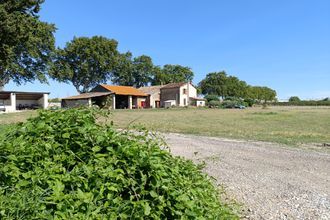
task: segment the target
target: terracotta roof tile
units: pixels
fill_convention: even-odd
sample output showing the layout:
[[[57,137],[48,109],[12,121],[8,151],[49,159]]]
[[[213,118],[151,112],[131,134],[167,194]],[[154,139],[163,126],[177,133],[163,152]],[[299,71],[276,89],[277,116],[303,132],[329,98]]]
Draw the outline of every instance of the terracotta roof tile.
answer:
[[[133,87],[129,86],[121,86],[107,85],[101,84],[102,87],[116,94],[117,95],[125,95],[142,96],[148,96],[148,95],[141,91]]]

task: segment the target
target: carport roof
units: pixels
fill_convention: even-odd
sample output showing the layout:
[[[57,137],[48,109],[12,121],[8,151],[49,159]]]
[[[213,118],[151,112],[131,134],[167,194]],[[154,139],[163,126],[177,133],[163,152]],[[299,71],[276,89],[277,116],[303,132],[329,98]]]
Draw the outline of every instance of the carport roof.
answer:
[[[10,94],[15,93],[16,95],[16,99],[21,100],[37,100],[43,97],[44,94],[51,94],[48,92],[31,92],[13,91],[0,91],[0,99],[4,100],[6,99],[10,99]]]
[[[91,92],[87,93],[84,93],[74,96],[67,97],[62,99],[63,100],[72,100],[87,99],[91,98],[104,96],[112,94],[112,92]]]

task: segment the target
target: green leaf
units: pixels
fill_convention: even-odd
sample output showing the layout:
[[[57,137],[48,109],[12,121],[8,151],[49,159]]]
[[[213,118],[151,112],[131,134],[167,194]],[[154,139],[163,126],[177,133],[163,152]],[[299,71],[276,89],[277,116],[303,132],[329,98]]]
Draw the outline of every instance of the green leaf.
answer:
[[[70,133],[65,133],[61,136],[66,139],[70,138]]]
[[[150,215],[151,208],[150,207],[148,203],[145,203],[143,207],[144,207],[144,213],[146,216]]]
[[[150,193],[151,197],[155,198],[159,196],[158,195],[155,191],[150,191]]]

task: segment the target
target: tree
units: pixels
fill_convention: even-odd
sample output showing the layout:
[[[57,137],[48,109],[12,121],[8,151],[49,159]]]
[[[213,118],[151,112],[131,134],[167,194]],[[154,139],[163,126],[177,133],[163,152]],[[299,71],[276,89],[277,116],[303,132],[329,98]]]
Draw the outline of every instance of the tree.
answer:
[[[214,94],[222,97],[223,98],[226,94],[226,90],[225,85],[227,77],[227,74],[223,71],[221,72],[214,72],[207,74],[207,75],[199,84],[200,89],[201,87],[202,94],[206,95],[209,94]]]
[[[169,76],[165,73],[163,72],[162,68],[158,66],[154,66],[153,73],[152,85],[163,85],[167,84],[170,80],[169,81]]]
[[[300,102],[301,101],[299,97],[297,96],[292,96],[289,98],[289,102]]]
[[[247,98],[253,99],[254,100],[260,103],[261,102],[273,101],[276,100],[276,91],[271,89],[267,87],[255,86],[249,86],[247,90]]]
[[[228,76],[226,80],[225,87],[225,96],[228,97],[244,98],[246,97],[247,89],[247,83],[244,81],[238,79],[237,77],[233,76]]]
[[[51,77],[61,82],[71,82],[79,93],[87,92],[98,84],[107,82],[105,81],[111,77],[112,73],[117,65],[118,61],[117,41],[99,36],[95,36],[91,38],[83,37],[74,38],[71,42],[67,43],[65,49],[58,49],[54,63],[51,69]]]
[[[155,85],[162,85],[170,83],[185,82],[189,82],[193,80],[194,74],[191,69],[191,68],[179,65],[173,65],[167,64],[161,69],[156,67],[156,71],[154,73],[154,78],[152,84]]]
[[[30,82],[36,79],[42,82],[47,82],[46,75],[52,56],[55,46],[54,33],[56,29],[54,25],[39,20],[38,13],[43,0],[1,0],[0,3],[0,82],[0,88],[2,87],[11,80],[17,84],[20,84],[26,82]]]
[[[223,99],[227,97],[230,97],[243,98],[246,96],[246,92],[247,86],[246,82],[240,80],[236,77],[232,76],[227,76],[227,74],[223,71],[221,72],[215,72],[207,74],[207,75],[199,84],[200,89],[201,87],[202,94],[215,94],[222,97]]]
[[[270,88],[266,87],[261,87],[263,88],[263,92],[264,94],[263,98],[266,104],[267,101],[276,101],[276,95],[277,97],[276,91]]]
[[[147,85],[151,82],[154,66],[150,57],[145,55],[143,55],[133,59],[133,70],[134,82],[133,86],[138,87],[146,86]]]
[[[151,82],[154,68],[152,60],[149,56],[143,55],[132,59],[132,54],[129,52],[122,54],[120,56],[119,62],[115,69],[113,73],[113,80],[112,78],[113,83],[120,85],[132,86],[136,87],[140,87],[148,85]]]
[[[273,90],[267,87],[250,86],[244,81],[240,80],[234,76],[229,76],[223,71],[221,72],[217,72],[209,73],[199,84],[202,94],[206,95],[210,94],[220,96],[224,99],[227,98],[232,98],[249,99],[260,102],[263,101],[265,102],[270,101],[274,101],[276,98],[276,91]]]
[[[119,85],[132,85],[134,84],[134,80],[132,62],[132,54],[131,52],[127,52],[123,54],[119,54],[118,59],[117,65],[115,67],[113,71],[112,82]]]

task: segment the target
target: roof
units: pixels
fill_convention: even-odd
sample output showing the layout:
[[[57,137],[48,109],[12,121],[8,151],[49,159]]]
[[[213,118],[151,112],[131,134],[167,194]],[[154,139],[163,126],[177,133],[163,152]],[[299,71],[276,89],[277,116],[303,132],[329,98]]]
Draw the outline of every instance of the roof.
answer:
[[[91,98],[96,97],[104,96],[112,94],[111,92],[91,92],[89,93],[84,93],[74,96],[67,97],[62,99],[63,100],[72,100],[87,99]]]
[[[177,88],[182,86],[186,84],[186,82],[181,82],[177,83],[171,83],[166,85],[161,88],[162,89],[173,88]]]
[[[197,97],[190,97],[190,99],[201,101],[206,101],[206,99]]]
[[[155,93],[159,93],[161,88],[165,86],[163,85],[157,85],[157,86],[141,87],[137,90],[139,90],[145,93],[150,95]]]
[[[142,96],[148,96],[148,95],[141,91],[133,87],[129,86],[122,86],[106,85],[102,84],[99,86],[101,86],[109,91],[110,91],[116,94],[117,95],[125,95]]]
[[[12,93],[19,94],[50,94],[50,92],[31,92],[17,91],[0,91],[0,94],[8,94]]]
[[[0,91],[0,99],[6,100],[4,99],[10,99],[10,94],[14,93],[16,95],[16,99],[21,100],[37,100],[43,97],[44,94],[51,94],[48,92],[31,92],[13,91]]]

